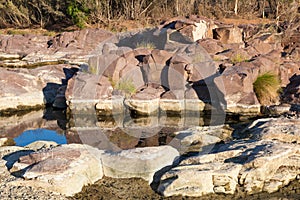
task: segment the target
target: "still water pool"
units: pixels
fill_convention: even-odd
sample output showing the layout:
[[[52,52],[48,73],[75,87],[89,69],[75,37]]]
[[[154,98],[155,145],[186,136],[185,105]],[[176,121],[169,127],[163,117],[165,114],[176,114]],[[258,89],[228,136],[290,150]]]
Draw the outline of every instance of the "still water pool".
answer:
[[[33,142],[41,140],[46,141],[53,141],[57,143],[58,144],[66,144],[67,142],[65,135],[59,134],[56,131],[44,129],[36,129],[34,130],[29,130],[25,131],[20,135],[18,137],[14,138],[14,140],[17,146],[25,146]]]

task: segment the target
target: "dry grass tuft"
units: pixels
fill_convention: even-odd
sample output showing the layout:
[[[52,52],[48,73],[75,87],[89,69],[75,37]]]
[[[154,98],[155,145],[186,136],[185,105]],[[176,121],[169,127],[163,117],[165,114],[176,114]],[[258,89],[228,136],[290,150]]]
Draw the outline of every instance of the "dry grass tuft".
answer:
[[[279,77],[275,74],[271,72],[266,72],[266,73],[259,75],[256,80],[253,84],[254,91],[259,101],[262,105],[267,105],[276,104],[279,100],[279,94],[281,89]]]

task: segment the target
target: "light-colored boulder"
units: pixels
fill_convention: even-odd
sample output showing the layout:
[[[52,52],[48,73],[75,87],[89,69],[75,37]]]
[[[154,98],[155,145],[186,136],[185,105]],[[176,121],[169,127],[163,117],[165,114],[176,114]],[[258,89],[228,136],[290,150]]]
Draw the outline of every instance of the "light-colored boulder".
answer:
[[[170,166],[174,163],[179,155],[177,150],[169,146],[160,146],[158,147],[149,147],[132,149],[128,150],[124,150],[116,153],[106,153],[102,155],[102,158],[104,173],[105,176],[116,178],[126,178],[139,177],[144,179],[151,183],[153,179],[154,174],[159,171],[165,167]]]
[[[228,141],[231,137],[232,130],[230,127],[221,125],[222,126],[205,126],[201,127],[199,126],[193,127],[183,131],[175,132],[175,137],[174,139],[179,141],[179,145],[175,143],[176,147],[174,146],[179,152],[183,154],[191,151],[195,151],[196,152],[201,151],[202,147],[206,147],[210,145],[210,149],[214,147],[212,146],[216,144],[219,142],[224,141]]]
[[[71,144],[69,145],[64,145],[50,150],[33,153],[27,156],[20,157],[18,162],[16,162],[10,171],[16,175],[20,175],[26,180],[17,183],[21,185],[29,185],[33,187],[41,187],[46,190],[63,194],[69,196],[73,195],[81,190],[84,185],[91,184],[102,178],[103,174],[101,159],[100,158],[103,151],[93,148],[87,145]]]
[[[101,100],[96,104],[96,107],[97,115],[102,116],[107,116],[123,114],[125,110],[124,99],[124,97],[123,96],[115,95],[110,98]]]
[[[254,140],[237,140],[224,145],[220,145],[218,149],[215,149],[213,153],[203,154],[185,159],[180,164],[164,174],[161,178],[160,184],[157,190],[165,196],[171,196],[180,195],[197,197],[213,193],[234,194],[239,186],[239,191],[244,191],[247,195],[258,193],[263,191],[270,193],[274,192],[287,185],[293,180],[295,180],[300,172],[300,146],[297,144],[288,144],[277,141],[263,140],[258,141]]]
[[[144,100],[136,99],[126,99],[125,102],[124,102],[127,107],[135,113],[139,114],[140,115],[150,115],[155,113],[158,112],[159,106],[159,99]]]
[[[275,118],[266,118],[264,119],[260,119],[255,121],[242,131],[241,134],[245,134],[254,139],[271,140],[276,140],[287,143],[295,143],[300,144],[300,119]]]
[[[53,141],[44,141],[38,140],[40,141],[36,141],[29,144],[24,147],[27,148],[31,150],[38,151],[38,150],[50,148],[58,146],[59,145],[55,142]]]
[[[256,146],[249,145],[248,149],[253,149],[246,159],[245,154],[240,156],[245,159],[246,162],[244,162],[243,168],[240,172],[240,177],[239,182],[244,188],[246,193],[249,194],[257,193],[263,191],[265,191],[269,193],[277,191],[281,187],[287,185],[290,181],[295,180],[297,176],[300,172],[300,164],[299,160],[300,156],[300,149],[299,145],[285,144],[278,142],[264,141],[260,141],[253,144]],[[285,171],[286,176],[283,177],[279,175],[283,172],[281,171]]]
[[[231,152],[213,154],[201,155],[202,156],[188,158],[180,163],[179,166],[175,167],[163,175],[161,179],[161,182],[158,188],[158,192],[162,193],[165,196],[174,196],[179,195],[197,197],[213,193],[234,194],[238,183],[238,174],[242,167],[242,164],[227,163],[223,163],[225,159],[229,158],[239,153],[239,150],[235,150]]]

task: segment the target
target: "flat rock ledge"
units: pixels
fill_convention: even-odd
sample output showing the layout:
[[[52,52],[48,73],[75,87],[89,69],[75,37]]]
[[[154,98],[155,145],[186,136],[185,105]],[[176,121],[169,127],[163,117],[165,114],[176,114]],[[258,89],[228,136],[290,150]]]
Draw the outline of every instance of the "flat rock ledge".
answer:
[[[179,152],[174,148],[170,146],[149,147],[132,149],[115,152],[106,151],[95,148],[88,145],[76,144],[70,144],[58,146],[54,143],[43,141],[39,141],[28,145],[26,147],[8,146],[0,147],[0,154],[2,158],[0,161],[0,170],[11,178],[3,187],[17,188],[16,187],[24,188],[28,187],[37,189],[41,188],[46,194],[54,193],[63,197],[68,196],[72,196],[81,191],[83,186],[94,183],[102,178],[103,176],[117,178],[142,178],[150,183],[152,182],[155,173],[173,164],[179,158]]]
[[[103,177],[102,165],[100,157],[102,152],[99,150],[85,145],[71,144],[69,145],[64,145],[45,151],[41,151],[20,157],[10,170],[13,175],[22,177],[26,180],[13,183],[19,185],[29,185],[33,187],[40,187],[50,191],[55,192],[69,196],[71,196],[80,191],[84,185],[91,184]]]
[[[185,196],[198,197],[211,194],[234,194],[238,191],[242,191],[247,195],[263,192],[272,193],[287,185],[291,182],[299,178],[300,170],[300,160],[299,131],[298,127],[300,120],[283,119],[271,119],[257,120],[242,132],[247,131],[248,137],[229,142],[215,147],[210,153],[202,154],[184,159],[178,165],[162,175],[160,183],[158,187],[158,192],[167,197],[180,195]]]
[[[142,178],[150,183],[153,181],[153,177],[155,173],[166,167],[171,166],[177,160],[179,156],[179,152],[174,148],[170,146],[162,146],[158,147],[149,147],[124,150],[120,152],[114,153],[105,154],[102,156],[103,166],[105,176],[116,178],[128,178],[137,177]]]

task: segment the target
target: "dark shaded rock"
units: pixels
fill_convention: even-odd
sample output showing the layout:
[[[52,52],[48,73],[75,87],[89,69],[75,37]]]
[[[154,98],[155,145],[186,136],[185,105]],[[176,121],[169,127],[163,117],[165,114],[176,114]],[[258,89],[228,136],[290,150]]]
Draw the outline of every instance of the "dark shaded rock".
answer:
[[[282,101],[286,103],[295,104],[300,104],[300,75],[293,75],[290,79],[290,83],[288,84],[284,90],[283,95],[283,100]]]

